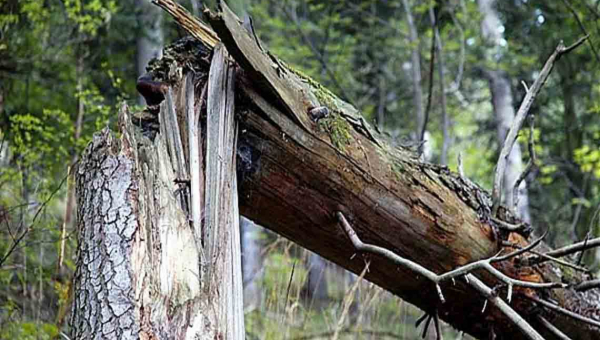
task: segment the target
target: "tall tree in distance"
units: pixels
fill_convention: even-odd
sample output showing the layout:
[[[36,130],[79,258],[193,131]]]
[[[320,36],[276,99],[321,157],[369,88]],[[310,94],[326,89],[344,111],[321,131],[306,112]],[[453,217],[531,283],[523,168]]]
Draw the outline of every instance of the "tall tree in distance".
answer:
[[[135,0],[135,4],[137,9],[138,35],[136,40],[137,54],[137,64],[138,76],[145,75],[148,62],[154,58],[160,58],[162,55],[162,50],[164,46],[164,36],[162,26],[162,11],[155,6],[148,0]],[[145,101],[142,96],[138,96],[139,105],[144,105]]]
[[[494,7],[496,0],[478,0],[478,5],[482,16],[481,27],[481,33],[489,47],[485,54],[486,58],[486,64],[481,70],[489,83],[489,87],[492,98],[492,104],[495,117],[498,142],[502,145],[513,122],[515,114],[511,84],[506,72],[494,66],[498,64],[505,54],[506,42],[503,37],[503,26]],[[516,142],[509,156],[505,172],[502,191],[505,204],[509,207],[513,207],[512,189],[523,168],[521,148]],[[530,222],[528,198],[526,184],[523,180],[519,187],[518,215],[524,220]]]

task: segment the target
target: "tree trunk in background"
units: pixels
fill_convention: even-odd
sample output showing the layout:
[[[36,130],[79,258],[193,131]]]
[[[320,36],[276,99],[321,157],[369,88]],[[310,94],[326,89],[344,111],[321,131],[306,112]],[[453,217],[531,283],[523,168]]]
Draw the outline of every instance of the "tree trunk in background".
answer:
[[[489,86],[492,97],[492,104],[496,122],[498,141],[502,146],[514,119],[515,113],[510,81],[507,74],[503,71],[491,69],[484,69],[483,72],[489,83]],[[488,61],[493,61],[501,54],[502,44],[502,34],[500,30],[501,23],[494,7],[495,0],[478,0],[479,8],[482,15],[481,29],[483,37],[491,44],[492,48],[487,54]],[[512,193],[514,184],[523,170],[523,166],[521,149],[519,143],[515,143],[509,156],[504,176],[503,186],[502,190],[503,194],[503,201],[506,206],[512,209],[514,205]],[[517,210],[519,217],[528,222],[531,222],[526,184],[526,181],[522,181],[519,190],[519,200]]]
[[[62,275],[64,270],[63,266],[67,237],[67,231],[74,229],[71,227],[74,211],[74,203],[75,199],[74,195],[73,174],[72,169],[75,165],[78,159],[77,148],[77,143],[81,135],[83,127],[83,120],[85,112],[85,108],[83,95],[84,65],[84,47],[78,48],[78,55],[76,71],[77,75],[77,91],[79,96],[77,99],[77,116],[74,128],[73,145],[70,156],[71,156],[70,162],[67,166],[67,199],[61,228],[59,253],[58,262],[58,274]]]
[[[307,280],[303,288],[304,292],[303,296],[308,304],[310,309],[311,308],[321,309],[326,307],[329,300],[328,289],[328,281],[326,275],[328,269],[326,260],[314,253],[310,252],[307,263],[308,269],[308,275]]]
[[[262,290],[259,284],[263,275],[260,237],[261,229],[250,220],[242,217],[240,219],[242,248],[242,266],[244,298],[244,311],[252,310],[260,308],[262,299]]]
[[[421,69],[420,65],[421,61],[419,42],[417,30],[412,13],[411,7],[408,0],[402,0],[403,6],[405,10],[406,17],[409,29],[409,41],[411,46],[413,46],[411,53],[411,70],[413,93],[413,103],[415,111],[416,121],[416,139],[419,139],[422,131],[424,122],[423,99],[421,80]]]
[[[440,33],[434,8],[434,6],[429,6],[429,12],[430,20],[433,27],[434,40],[435,44],[435,55],[437,59],[437,68],[439,80],[440,94],[440,103],[442,115],[442,128],[443,138],[440,156],[440,164],[447,165],[447,159],[451,141],[450,136],[450,121],[447,112],[447,105],[445,83],[445,64],[444,60],[442,39]]]
[[[164,40],[162,26],[162,11],[151,3],[149,0],[135,0],[137,11],[138,33],[137,42],[137,63],[138,77],[146,73],[146,67],[149,61],[155,58],[160,58],[162,55],[162,50],[164,46]],[[138,101],[141,106],[147,104],[140,94]]]

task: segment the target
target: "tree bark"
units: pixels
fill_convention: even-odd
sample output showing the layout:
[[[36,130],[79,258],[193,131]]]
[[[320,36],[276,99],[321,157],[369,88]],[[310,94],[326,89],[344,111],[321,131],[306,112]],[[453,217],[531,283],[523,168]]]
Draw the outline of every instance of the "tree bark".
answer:
[[[203,144],[195,129],[190,129],[189,142],[185,143],[178,125],[187,114],[189,125],[196,124],[202,102],[194,99],[195,88],[189,74],[177,80],[178,86],[169,89],[157,113],[161,131],[145,135],[134,129],[126,105],[119,114],[121,138],[117,139],[107,130],[97,134],[83,156],[77,172],[77,185],[79,242],[77,267],[74,279],[74,301],[70,323],[73,338],[136,339],[240,339],[244,337],[242,284],[235,159],[237,125],[234,120],[234,71],[229,65],[227,52],[222,48],[215,51],[207,85],[209,96],[206,127],[208,153],[204,170],[197,156]],[[204,225],[200,225],[197,208],[203,201]],[[188,172],[197,177],[190,179],[191,199],[185,182]],[[194,224],[190,224],[188,204],[194,202],[192,213]],[[199,181],[204,175],[207,181]],[[189,151],[187,158],[183,150]]]

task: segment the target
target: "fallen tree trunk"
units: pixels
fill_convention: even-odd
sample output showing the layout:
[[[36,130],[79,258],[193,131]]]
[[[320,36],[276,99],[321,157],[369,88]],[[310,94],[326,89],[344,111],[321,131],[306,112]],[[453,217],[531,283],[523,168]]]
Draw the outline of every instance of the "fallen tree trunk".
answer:
[[[410,150],[390,146],[364,121],[356,110],[307,77],[292,69],[263,49],[255,35],[242,29],[237,18],[225,7],[221,13],[211,16],[211,25],[239,67],[236,73],[237,104],[235,113],[240,125],[237,147],[237,163],[240,210],[242,214],[351,271],[359,274],[367,260],[371,262],[366,278],[431,314],[436,314],[455,327],[479,338],[494,334],[501,339],[520,339],[529,337],[497,307],[489,306],[482,312],[485,301],[495,297],[478,295],[462,278],[440,283],[445,302],[431,280],[387,257],[366,253],[354,257],[357,251],[340,226],[335,214],[340,212],[348,218],[356,233],[363,242],[382,247],[435,273],[442,273],[497,254],[504,238],[519,246],[527,246],[527,239],[516,233],[496,233],[493,228],[489,195],[471,182],[444,167],[420,162]],[[493,294],[514,295],[509,306],[547,338],[554,336],[537,316],[542,315],[564,333],[575,339],[591,339],[598,336],[598,327],[546,309],[530,299],[554,300],[557,305],[596,320],[600,312],[600,298],[591,290],[583,293],[570,289],[537,290],[515,286],[513,294],[489,273],[480,270],[473,272],[488,285],[497,288]],[[218,40],[214,34],[186,17],[179,22],[189,30],[204,30],[193,35],[199,40],[184,39],[165,50],[165,57],[151,66],[150,81],[139,84],[149,102],[161,101],[166,87],[182,88],[181,74],[192,69],[201,88],[207,80],[212,50]],[[523,266],[523,255],[494,265],[508,277],[535,283],[558,282],[578,283],[585,278],[570,269],[550,262],[534,266]],[[150,138],[156,138],[156,110],[151,107],[134,118]],[[507,211],[501,208],[500,219],[513,224],[519,222]],[[167,7],[176,18],[186,14]],[[202,111],[203,101],[198,101],[195,109]],[[158,0],[159,5],[170,2]]]

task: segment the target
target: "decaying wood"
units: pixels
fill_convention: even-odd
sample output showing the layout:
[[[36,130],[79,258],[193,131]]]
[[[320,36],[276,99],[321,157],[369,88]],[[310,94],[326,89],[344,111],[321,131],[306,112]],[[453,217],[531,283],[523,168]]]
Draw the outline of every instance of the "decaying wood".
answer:
[[[204,237],[207,257],[209,262],[207,276],[208,293],[217,309],[223,336],[227,339],[241,339],[245,338],[243,307],[243,294],[239,226],[238,193],[235,167],[237,130],[237,124],[234,120],[234,70],[229,64],[227,50],[221,45],[217,45],[214,51],[208,79],[206,179],[206,188]]]
[[[71,324],[73,338],[136,339],[244,339],[244,329],[237,183],[235,167],[237,124],[234,118],[234,73],[225,49],[217,47],[210,69],[208,115],[206,126],[209,152],[206,158],[206,172],[202,165],[202,148],[196,106],[202,107],[202,100],[196,104],[193,74],[178,78],[178,86],[168,87],[164,103],[156,107],[160,129],[143,135],[133,126],[126,105],[119,114],[121,138],[117,140],[107,129],[97,134],[83,156],[77,172],[79,244]]]
[[[176,178],[172,158],[168,152],[166,135],[160,134],[152,141],[134,132],[126,106],[120,112],[122,138],[117,139],[106,129],[96,135],[82,156],[77,173],[78,225],[78,253],[77,268],[74,279],[74,300],[70,325],[73,339],[96,338],[109,339],[170,338],[183,339],[202,330],[208,335],[216,335],[215,327],[205,327],[206,323],[215,325],[216,316],[209,311],[200,315],[197,311],[206,310],[210,303],[205,299],[200,299],[200,286],[199,255],[186,216],[173,192],[173,183]]]

